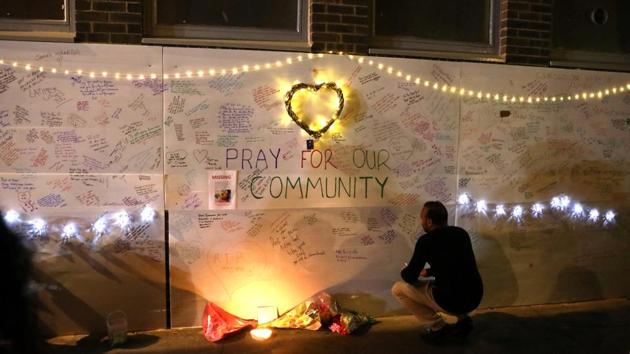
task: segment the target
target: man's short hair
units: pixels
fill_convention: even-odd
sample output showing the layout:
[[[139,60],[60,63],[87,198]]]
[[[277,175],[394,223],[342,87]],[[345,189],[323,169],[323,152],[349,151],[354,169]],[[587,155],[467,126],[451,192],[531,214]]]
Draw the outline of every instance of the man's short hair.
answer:
[[[448,214],[447,210],[443,204],[439,201],[428,201],[423,205],[427,210],[426,214],[428,219],[432,220],[433,223],[439,226],[443,226],[447,224]]]

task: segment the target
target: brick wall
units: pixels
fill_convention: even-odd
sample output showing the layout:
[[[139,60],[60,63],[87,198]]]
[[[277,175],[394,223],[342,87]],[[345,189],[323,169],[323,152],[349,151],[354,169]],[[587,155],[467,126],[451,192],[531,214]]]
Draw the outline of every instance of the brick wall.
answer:
[[[367,54],[368,47],[369,25],[369,6],[370,0],[312,0],[311,7],[311,38],[313,43],[312,52],[323,52],[328,51]]]
[[[502,19],[502,30],[501,35],[506,41],[504,51],[507,63],[514,64],[543,65],[548,65],[550,61],[551,38],[552,0],[503,0],[507,3],[506,18]]]
[[[76,18],[77,42],[119,43],[128,44],[140,44],[142,36],[142,0],[112,0],[108,1],[88,0],[76,0]]]

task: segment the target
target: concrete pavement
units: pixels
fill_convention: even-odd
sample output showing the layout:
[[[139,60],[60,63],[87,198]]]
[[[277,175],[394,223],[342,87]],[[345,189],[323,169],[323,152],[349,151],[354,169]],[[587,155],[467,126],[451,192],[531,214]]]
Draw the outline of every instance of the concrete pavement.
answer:
[[[463,344],[433,346],[426,343],[420,336],[420,324],[411,316],[403,316],[379,318],[379,322],[359,335],[343,336],[326,331],[288,330],[275,330],[273,335],[267,342],[256,342],[250,336],[248,331],[236,334],[217,343],[209,343],[202,337],[200,328],[173,329],[144,332],[131,335],[125,347],[112,349],[98,336],[70,336],[51,339],[48,348],[51,353],[203,353],[207,354],[268,353],[278,354],[291,353],[324,353],[328,354],[347,353],[392,353],[396,354],[417,353],[579,353],[609,353],[630,354],[630,299],[620,299],[564,304],[527,306],[477,310],[473,315],[475,329]]]

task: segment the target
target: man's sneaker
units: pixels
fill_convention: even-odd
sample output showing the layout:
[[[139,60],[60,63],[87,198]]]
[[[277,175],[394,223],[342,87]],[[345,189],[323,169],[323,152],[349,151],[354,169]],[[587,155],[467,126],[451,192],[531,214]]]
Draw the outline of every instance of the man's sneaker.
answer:
[[[429,329],[430,328],[425,329],[422,335],[423,340],[429,344],[433,344],[434,345],[438,344],[442,344],[447,341],[451,331],[452,330],[451,325],[446,325],[441,328],[437,330]]]

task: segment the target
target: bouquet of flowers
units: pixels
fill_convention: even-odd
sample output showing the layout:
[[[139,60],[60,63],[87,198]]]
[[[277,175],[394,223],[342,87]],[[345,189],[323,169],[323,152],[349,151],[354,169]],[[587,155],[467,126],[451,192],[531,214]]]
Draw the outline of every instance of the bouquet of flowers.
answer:
[[[268,327],[283,328],[298,328],[312,330],[316,330],[329,323],[338,312],[338,308],[336,303],[328,293],[320,293],[306,300],[267,325]]]
[[[375,323],[375,320],[371,317],[367,315],[354,312],[344,312],[337,315],[333,318],[332,323],[329,327],[332,332],[338,333],[342,335],[347,335],[353,332],[357,329],[365,325],[370,325]]]

